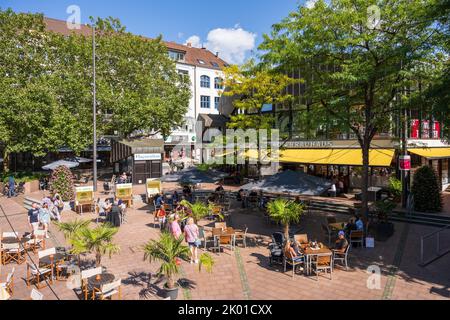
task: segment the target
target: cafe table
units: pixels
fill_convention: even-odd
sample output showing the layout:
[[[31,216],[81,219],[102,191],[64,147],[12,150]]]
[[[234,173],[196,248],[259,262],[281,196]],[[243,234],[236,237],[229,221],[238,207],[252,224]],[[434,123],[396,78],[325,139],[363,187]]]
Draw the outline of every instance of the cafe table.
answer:
[[[309,244],[305,244],[301,245],[301,250],[302,252],[305,256],[305,264],[307,276],[311,274],[311,262],[313,258],[314,257],[321,254],[329,254],[333,252],[326,246],[321,243],[319,244],[320,248],[316,249],[312,248]]]
[[[95,288],[99,288],[103,285],[111,283],[115,280],[115,276],[113,274],[107,273],[101,273],[103,274],[96,275],[89,278],[88,279],[88,283],[91,287]]]
[[[231,238],[231,242],[232,250],[234,250],[235,246],[235,242],[236,232],[232,227],[228,227],[220,232],[215,232],[213,229],[213,233],[214,241],[217,245],[217,241],[220,240],[220,237],[229,237]]]

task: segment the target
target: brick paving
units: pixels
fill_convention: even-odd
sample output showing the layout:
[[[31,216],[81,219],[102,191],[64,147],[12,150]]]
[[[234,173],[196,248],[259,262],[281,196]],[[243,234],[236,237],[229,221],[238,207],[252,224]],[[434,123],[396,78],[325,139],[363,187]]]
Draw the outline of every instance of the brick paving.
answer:
[[[198,266],[183,262],[181,279],[184,289],[179,291],[179,299],[208,300],[282,299],[293,300],[340,299],[344,300],[415,299],[450,299],[450,277],[448,271],[450,256],[445,257],[425,268],[419,267],[420,236],[437,229],[433,228],[410,224],[404,233],[406,224],[396,223],[394,235],[386,242],[376,242],[374,249],[351,248],[348,271],[338,265],[333,273],[332,281],[322,274],[317,281],[315,276],[307,277],[299,274],[292,278],[290,269],[285,274],[280,266],[269,266],[267,245],[272,232],[281,230],[279,226],[269,225],[258,210],[242,210],[237,202],[233,206],[233,226],[237,228],[249,227],[249,236],[247,248],[240,247],[235,253],[226,249],[221,253],[211,253],[215,260],[215,265],[212,273],[199,272]],[[160,299],[160,292],[163,282],[159,281],[155,274],[158,268],[158,263],[150,263],[143,260],[142,245],[151,239],[156,239],[161,231],[152,225],[153,219],[144,203],[136,203],[135,208],[128,211],[128,223],[121,226],[114,240],[121,246],[121,252],[111,258],[103,257],[102,264],[111,273],[122,279],[122,299],[134,300],[143,299]],[[328,214],[320,212],[312,212],[303,217],[299,226],[293,226],[291,230],[309,234],[310,238],[325,242],[320,226]],[[0,201],[15,229],[21,233],[29,231],[26,221],[26,214],[21,205],[22,199],[7,199],[3,197]],[[26,264],[19,265],[10,264],[2,267],[0,277],[3,282],[7,274],[14,266],[16,270],[14,299],[28,299],[31,289],[26,286],[23,278],[26,273]],[[79,298],[76,291],[68,289],[65,282],[54,282],[53,287],[60,299],[74,300]],[[373,265],[381,267],[380,289],[368,289],[367,282],[369,275],[366,270]],[[52,236],[46,247],[58,246],[66,242],[61,233],[52,225],[50,229]],[[63,221],[69,221],[80,217],[73,212],[63,212]],[[5,232],[10,230],[5,218],[0,213],[0,229]],[[46,299],[56,299],[48,287],[41,290]],[[80,218],[92,220],[95,225],[95,217],[91,214],[85,214]],[[348,220],[347,216],[336,215],[339,221]],[[43,194],[37,193],[32,197],[39,198]],[[37,261],[37,257],[31,253],[32,260]],[[203,221],[207,229],[212,226]],[[82,259],[92,259],[90,255]],[[139,189],[135,193],[144,191]]]

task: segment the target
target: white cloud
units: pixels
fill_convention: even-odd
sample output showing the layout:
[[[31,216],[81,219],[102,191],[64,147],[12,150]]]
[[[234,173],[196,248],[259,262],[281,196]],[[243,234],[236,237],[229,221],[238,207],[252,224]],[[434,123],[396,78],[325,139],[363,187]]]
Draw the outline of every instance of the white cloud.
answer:
[[[179,39],[185,38],[184,37],[184,33],[180,32],[179,32],[177,36],[178,38]]]
[[[219,56],[224,60],[232,64],[240,64],[244,63],[248,52],[254,49],[255,47],[256,34],[245,30],[238,25],[236,25],[232,28],[217,28],[212,30],[208,33],[207,40],[205,47],[214,53],[219,52]],[[201,39],[197,36],[193,35],[186,42],[186,43],[196,44],[201,48]]]
[[[201,48],[201,40],[199,36],[195,35],[193,35],[186,40],[185,45],[189,44],[193,47],[197,48]]]
[[[310,9],[312,9],[314,7],[318,0],[307,0],[305,4],[305,8],[306,7]]]

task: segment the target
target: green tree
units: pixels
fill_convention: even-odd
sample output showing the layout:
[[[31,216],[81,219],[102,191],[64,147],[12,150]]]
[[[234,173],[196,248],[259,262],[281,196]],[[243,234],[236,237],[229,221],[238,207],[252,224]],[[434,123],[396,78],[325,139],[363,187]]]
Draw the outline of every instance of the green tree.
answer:
[[[222,95],[233,98],[233,104],[236,109],[242,112],[232,116],[227,126],[231,129],[240,129],[245,130],[252,129],[259,130],[263,129],[269,131],[274,128],[275,123],[275,119],[272,113],[263,113],[264,106],[270,105],[279,107],[291,103],[293,96],[285,90],[289,86],[302,81],[299,79],[294,79],[282,73],[276,72],[261,65],[256,65],[253,60],[242,66],[233,65],[224,69],[224,80],[223,84],[226,89]],[[255,142],[251,141],[258,152],[257,153],[258,167],[259,175],[262,159],[267,156],[260,152],[260,147],[263,141],[261,136],[257,133]],[[237,137],[232,137],[233,141],[228,141],[228,135],[225,140],[226,145],[232,144],[238,145]]]
[[[54,223],[63,234],[65,239],[69,241],[71,240],[76,233],[80,230],[88,227],[90,223],[90,220],[80,220],[76,219],[73,221],[64,223],[62,222],[54,222]]]
[[[299,223],[301,216],[304,211],[304,206],[296,202],[280,198],[278,198],[268,203],[267,208],[268,213],[271,218],[280,223],[283,224],[284,228],[285,239],[289,239],[289,229],[291,224],[295,223]]]
[[[186,207],[190,209],[192,213],[192,216],[195,222],[196,223],[205,217],[210,213],[210,209],[208,205],[207,205],[202,202],[198,201],[194,203],[193,204],[186,200],[182,200],[180,203],[181,205]]]
[[[42,14],[16,14],[10,10],[0,11],[0,144],[3,150],[3,165],[5,173],[9,171],[9,161],[11,153],[30,152],[37,156],[43,156],[50,151],[57,151],[59,147],[66,145],[76,151],[80,151],[84,148],[91,125],[86,119],[88,114],[83,103],[88,95],[84,89],[80,86],[81,80],[76,80],[74,85],[73,79],[80,79],[84,77],[84,65],[81,61],[76,65],[70,63],[70,59],[77,59],[76,51],[80,48],[75,45],[64,45],[67,39],[61,35],[46,32]]]
[[[120,247],[112,242],[114,235],[118,232],[118,228],[112,227],[107,224],[102,224],[93,229],[86,227],[81,228],[75,233],[70,241],[72,248],[71,252],[75,254],[94,253],[96,260],[96,266],[100,268],[101,264],[102,256],[108,254],[110,258],[120,251]]]
[[[437,0],[427,1],[426,5],[420,0],[379,1],[371,0],[318,0],[312,8],[300,7],[280,23],[273,26],[272,34],[264,36],[265,40],[260,48],[266,52],[262,58],[263,62],[283,72],[288,72],[294,69],[301,70],[301,75],[307,83],[304,94],[312,114],[327,112],[326,125],[335,121],[355,134],[362,150],[363,175],[362,196],[364,213],[368,214],[369,152],[372,141],[376,134],[390,131],[393,118],[398,115],[409,98],[407,89],[417,80],[418,66],[423,65],[432,68],[432,64],[438,59],[441,38],[439,29],[435,27],[435,20],[429,17],[428,7],[433,5]],[[380,12],[380,19],[376,19],[372,5],[376,5]]]
[[[187,77],[181,77],[176,70],[175,62],[170,59],[167,53],[167,49],[161,38],[148,39],[128,33],[117,19],[108,18],[95,20],[96,29],[97,77],[99,109],[104,113],[108,112],[112,114],[106,123],[106,131],[118,130],[122,136],[128,138],[159,134],[167,137],[171,132],[172,128],[180,126],[184,123],[184,116],[188,110],[189,100],[191,96],[190,81]]]
[[[434,169],[428,166],[423,166],[415,172],[413,180],[412,193],[414,197],[415,210],[421,212],[429,212],[433,213],[437,212],[441,212],[443,204],[442,200],[441,187],[438,177]]]

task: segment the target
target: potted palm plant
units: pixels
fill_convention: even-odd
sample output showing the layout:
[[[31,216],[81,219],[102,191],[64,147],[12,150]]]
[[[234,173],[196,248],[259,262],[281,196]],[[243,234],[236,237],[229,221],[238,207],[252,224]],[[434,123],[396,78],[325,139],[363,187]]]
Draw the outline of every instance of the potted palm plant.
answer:
[[[86,227],[80,229],[75,233],[70,241],[73,247],[71,251],[75,254],[90,253],[95,253],[96,262],[96,266],[100,268],[103,255],[108,254],[110,258],[120,251],[120,247],[112,242],[113,236],[118,232],[118,228],[113,227],[108,224],[102,224],[93,229]]]
[[[144,260],[148,260],[150,262],[157,261],[162,263],[158,271],[158,276],[164,276],[166,280],[164,287],[164,292],[165,298],[169,298],[172,300],[176,300],[178,296],[179,286],[175,278],[181,272],[181,260],[187,260],[190,252],[189,247],[183,244],[184,238],[183,236],[177,239],[167,232],[163,232],[161,235],[159,240],[150,240],[144,247]],[[199,272],[203,268],[211,274],[214,263],[213,257],[206,253],[202,253],[199,258]]]
[[[291,224],[300,222],[300,218],[304,211],[304,207],[302,204],[292,201],[280,198],[278,198],[268,203],[267,208],[268,213],[271,218],[280,223],[284,226],[285,239],[289,239],[289,229]]]
[[[198,201],[193,204],[186,200],[184,200],[180,202],[181,205],[190,209],[192,213],[192,216],[195,222],[196,223],[205,217],[209,215],[210,211],[210,210],[209,206],[203,203]]]
[[[54,223],[57,227],[63,234],[66,241],[70,244],[72,243],[72,240],[79,230],[86,228],[89,226],[90,222],[89,220],[83,220],[75,219],[75,220],[68,222],[62,223],[64,222],[54,222]],[[81,259],[80,254],[77,254],[77,258],[78,264],[79,266]]]
[[[165,298],[170,297],[171,300],[175,300],[178,296],[179,287],[175,280],[175,278],[180,272],[181,259],[188,259],[190,250],[189,247],[183,244],[184,239],[182,235],[178,240],[167,232],[163,232],[161,235],[159,240],[150,240],[144,247],[144,260],[148,260],[150,262],[157,261],[162,263],[158,271],[158,275],[166,277],[166,282],[164,286]]]

